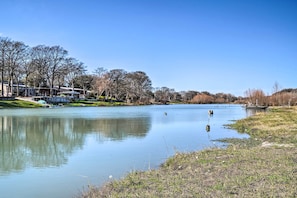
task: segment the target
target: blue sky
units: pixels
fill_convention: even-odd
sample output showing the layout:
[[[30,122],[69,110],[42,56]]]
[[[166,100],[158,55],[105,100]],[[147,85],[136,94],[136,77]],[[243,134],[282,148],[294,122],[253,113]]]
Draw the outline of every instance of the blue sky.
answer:
[[[41,44],[50,46],[59,45],[68,51],[70,56],[76,58],[85,63],[90,73],[100,66],[109,70],[114,69],[123,69],[127,71],[144,71],[149,76],[153,83],[153,87],[160,87],[165,86],[180,91],[194,90],[199,91],[208,91],[212,93],[224,92],[242,96],[247,89],[262,89],[266,94],[271,94],[273,86],[276,82],[283,88],[297,88],[297,0],[292,0],[1,0],[0,25],[0,35],[14,40],[21,41],[32,47]]]

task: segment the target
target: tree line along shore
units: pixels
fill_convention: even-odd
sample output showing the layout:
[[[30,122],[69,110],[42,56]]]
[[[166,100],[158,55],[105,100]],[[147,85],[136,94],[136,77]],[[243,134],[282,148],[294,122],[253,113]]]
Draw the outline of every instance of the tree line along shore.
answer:
[[[245,104],[249,103],[254,104],[274,106],[283,105],[297,105],[297,89],[289,88],[281,90],[280,85],[276,82],[270,95],[265,94],[261,89],[249,89],[244,93],[244,97],[234,95],[230,93],[211,93],[207,91],[198,91],[194,90],[184,91],[177,91],[173,88],[164,87],[152,87],[153,83],[148,75],[143,71],[135,71],[129,72],[123,69],[116,69],[108,70],[102,67],[91,66],[96,69],[91,73],[88,73],[87,65],[74,57],[70,57],[67,50],[60,46],[53,46],[39,45],[31,47],[20,41],[16,41],[6,37],[0,37],[0,97],[9,97],[13,96],[17,97],[46,96],[64,96],[69,93],[72,99],[93,99],[103,101],[122,102],[136,104],[166,104],[172,102],[205,104],[218,103],[240,103]],[[65,92],[63,88],[69,90]]]
[[[143,171],[133,171],[122,178],[118,180],[112,180],[100,187],[89,185],[87,190],[78,194],[77,197],[84,198],[107,197],[219,197],[297,197],[297,185],[296,187],[297,176],[297,107],[274,107],[263,113],[257,113],[256,115],[237,121],[229,126],[237,130],[242,133],[247,133],[251,137],[247,139],[225,139],[220,141],[228,142],[229,146],[225,149],[219,148],[212,148],[201,151],[186,153],[177,153],[172,157],[166,160],[158,169]]]
[[[200,92],[190,91],[185,93],[186,99],[178,99],[171,97],[169,89],[164,88],[155,92],[152,97],[147,102],[133,101],[129,100],[129,101],[118,100],[113,97],[100,96],[99,98],[93,98],[95,97],[79,99],[81,98],[68,98],[70,102],[66,104],[65,103],[62,105],[69,106],[112,106],[135,105],[162,104],[178,103],[191,104],[222,104],[226,103],[241,104],[249,104],[271,106],[286,106],[288,107],[297,105],[297,89],[284,89],[280,91],[276,92],[270,96],[265,96],[261,90],[253,90],[249,89],[246,93],[247,97],[243,98],[237,97],[232,97],[231,95],[220,93],[222,94],[211,94],[207,92]],[[34,97],[0,97],[0,108],[31,108],[42,107],[42,105],[35,103],[37,102],[29,99]],[[170,95],[170,97],[165,97],[165,95]],[[156,98],[160,98],[157,101]]]

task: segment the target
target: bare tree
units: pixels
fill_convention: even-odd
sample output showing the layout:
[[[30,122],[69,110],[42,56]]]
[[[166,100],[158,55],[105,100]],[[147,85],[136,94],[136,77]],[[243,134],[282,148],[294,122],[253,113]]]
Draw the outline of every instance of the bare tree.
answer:
[[[246,97],[248,98],[250,103],[256,105],[267,105],[267,98],[264,92],[262,91],[264,90],[258,89],[248,89],[245,93]]]
[[[95,76],[100,77],[104,76],[107,72],[107,70],[106,69],[102,67],[97,67],[99,68],[96,68],[94,72],[93,72]]]
[[[11,42],[10,39],[6,38],[4,38],[0,37],[0,62],[1,78],[1,96],[4,96],[4,87],[5,75],[7,72],[6,67],[7,69],[7,54],[9,43]]]
[[[114,97],[115,97],[116,100],[124,100],[125,98],[126,91],[125,87],[127,82],[126,80],[126,76],[127,72],[125,70],[121,69],[116,69],[109,71],[107,74],[109,84],[108,85],[108,90],[111,96]]]
[[[79,76],[83,75],[85,72],[86,71],[85,68],[84,64],[73,58],[68,58],[65,60],[64,67],[60,69],[65,72],[62,73],[65,74],[64,75],[64,78],[68,84],[68,86],[72,86],[71,87],[74,92],[74,89],[75,79]],[[61,73],[63,72],[59,72]]]
[[[40,45],[33,48],[33,60],[32,60],[36,68],[37,73],[39,82],[39,88],[42,84],[46,83],[47,85],[50,89],[50,95],[53,96],[53,90],[55,81],[60,75],[62,70],[64,69],[66,56],[67,56],[68,52],[61,47],[59,46],[54,46],[50,47],[48,46]]]
[[[94,84],[95,84],[94,75],[82,74],[84,75],[80,75],[76,77],[75,76],[74,83],[76,87],[78,87],[82,88],[84,90],[84,94],[86,94],[86,90],[91,90]]]
[[[48,86],[47,81],[47,69],[49,66],[49,55],[50,47],[42,45],[38,45],[38,46],[32,48],[31,55],[32,60],[31,61],[31,66],[33,66],[34,70],[33,77],[33,81],[34,87],[38,87],[39,91],[41,87]]]
[[[59,46],[52,46],[54,47],[50,47],[49,54],[48,53],[49,63],[47,68],[46,76],[47,74],[47,79],[49,83],[50,89],[50,96],[53,96],[53,93],[54,83],[59,74],[64,68],[66,56],[67,56],[68,52],[61,47]]]
[[[174,91],[172,94],[172,101],[175,102],[182,102],[182,96],[180,92],[178,92]]]
[[[198,94],[200,93],[197,91],[190,90],[192,91],[182,92],[182,97],[184,102],[189,102]]]
[[[2,62],[3,69],[6,69],[7,71],[8,88],[7,93],[7,95],[9,91],[12,94],[14,94],[14,82],[16,82],[17,86],[17,96],[19,93],[18,94],[19,90],[18,84],[19,85],[20,76],[22,75],[21,66],[25,64],[25,57],[27,56],[27,52],[28,46],[21,42],[8,40],[4,40],[5,45],[2,51],[1,49],[3,58]]]
[[[33,60],[32,53],[32,48],[28,48],[27,52],[27,56],[26,57],[23,65],[22,66],[22,71],[24,75],[25,92],[25,96],[28,96],[28,85],[31,80],[31,85],[34,85],[34,78],[33,73],[34,75],[35,69],[34,64],[32,60]]]
[[[132,98],[132,102],[140,101],[141,102],[146,102],[146,104],[149,100],[149,98],[152,88],[152,83],[148,76],[147,76],[145,72],[139,71],[135,71],[137,72],[132,72],[127,74],[127,80],[126,78],[127,83],[126,90],[126,99]]]
[[[160,87],[162,88],[157,88],[154,94],[155,100],[156,102],[165,103],[170,102],[171,100],[171,90],[173,90],[167,87]]]
[[[272,94],[274,94],[280,91],[280,86],[278,82],[276,81],[273,86],[272,90]]]
[[[272,91],[272,95],[270,99],[270,104],[271,102],[273,106],[276,105],[280,105],[281,103],[281,93],[279,93],[280,91],[280,86],[278,82],[276,81],[273,86]]]
[[[104,93],[105,95],[105,99],[107,99],[109,94],[108,93],[108,87],[110,83],[109,78],[110,77],[106,74],[100,77],[95,75],[94,78],[93,90],[96,92],[98,99],[102,99],[100,98],[102,97]]]
[[[102,67],[98,67],[93,73],[94,73],[94,83],[92,84],[92,88],[97,95],[98,99],[101,99],[102,95],[105,93],[106,100],[107,98],[107,91],[109,83],[109,77],[108,73],[106,69]]]

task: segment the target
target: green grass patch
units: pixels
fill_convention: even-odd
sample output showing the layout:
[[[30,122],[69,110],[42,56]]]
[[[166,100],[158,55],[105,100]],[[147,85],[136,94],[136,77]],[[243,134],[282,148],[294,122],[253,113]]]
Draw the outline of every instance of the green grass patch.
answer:
[[[37,103],[27,101],[17,100],[8,101],[4,100],[6,101],[0,101],[0,109],[7,108],[34,108],[41,107],[43,106]]]
[[[107,106],[125,106],[128,104],[124,102],[117,102],[113,101],[109,102],[101,101],[92,101],[84,100],[80,100],[78,101],[73,102],[69,103],[63,105],[65,106],[74,107],[88,107]],[[37,103],[23,100],[0,100],[0,109],[3,108],[33,108],[42,107],[42,105]]]

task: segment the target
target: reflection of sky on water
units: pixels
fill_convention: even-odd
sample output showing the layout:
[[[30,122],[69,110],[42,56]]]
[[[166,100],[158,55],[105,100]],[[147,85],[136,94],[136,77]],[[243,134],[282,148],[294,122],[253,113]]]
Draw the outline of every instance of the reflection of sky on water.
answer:
[[[54,188],[49,197],[63,196],[66,188],[75,194],[77,190],[90,183],[99,184],[107,180],[109,174],[117,178],[132,170],[139,169],[145,170],[158,167],[164,160],[178,151],[191,151],[222,144],[213,141],[219,138],[232,137],[247,137],[247,135],[241,135],[232,130],[224,128],[223,125],[246,116],[245,110],[236,105],[167,105],[163,106],[113,107],[88,107],[45,109],[33,109],[1,110],[0,123],[0,188],[2,195],[11,195],[10,183],[17,182],[12,186],[19,189],[15,196],[22,194],[28,197],[33,197],[18,181],[23,181],[28,189],[34,185],[35,193],[45,197],[48,187]],[[214,115],[210,118],[207,112],[210,108],[214,110]],[[209,133],[205,132],[205,127],[208,123],[211,127]],[[72,196],[68,194],[63,197]]]

